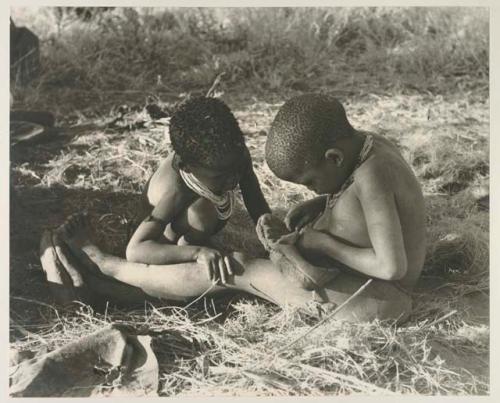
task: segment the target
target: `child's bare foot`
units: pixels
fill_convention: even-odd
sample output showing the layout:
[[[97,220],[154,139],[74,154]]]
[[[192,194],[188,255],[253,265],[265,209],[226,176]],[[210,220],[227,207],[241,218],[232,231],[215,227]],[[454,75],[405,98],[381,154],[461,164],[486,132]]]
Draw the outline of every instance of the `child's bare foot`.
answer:
[[[69,276],[73,287],[83,287],[84,283],[83,276],[82,276],[79,262],[74,257],[57,230],[52,233],[52,246],[56,254],[58,260],[60,264],[64,267],[65,271]]]
[[[90,237],[90,222],[87,213],[77,213],[68,217],[64,223],[55,230],[55,235],[66,243],[73,250],[83,249],[84,247],[92,244]]]
[[[102,259],[101,253],[98,247],[92,242],[91,235],[90,221],[87,213],[77,213],[68,217],[66,221],[55,230],[53,236],[56,243],[63,244],[68,247],[74,260],[78,262],[77,264],[84,270],[95,275],[103,275],[98,266]],[[64,261],[64,265],[67,267],[67,271],[72,269],[70,262]]]
[[[45,231],[41,238],[40,247],[40,257],[43,269],[46,275],[50,290],[55,299],[58,303],[66,305],[77,300],[87,303],[90,299],[90,295],[84,281],[82,266],[78,260],[73,256],[71,252],[61,239],[57,232]]]
[[[107,299],[107,292],[114,287],[116,292],[117,283],[105,275],[98,265],[104,257],[98,248],[91,242],[89,221],[87,215],[81,213],[72,215],[54,231],[47,231],[43,234],[40,246],[40,253],[42,265],[53,294],[58,302],[66,304],[76,300],[92,305],[102,302]]]
[[[53,245],[52,235],[52,231],[44,231],[41,238],[39,252],[43,271],[45,272],[47,281],[52,284],[72,288],[72,283],[71,279],[60,262]]]

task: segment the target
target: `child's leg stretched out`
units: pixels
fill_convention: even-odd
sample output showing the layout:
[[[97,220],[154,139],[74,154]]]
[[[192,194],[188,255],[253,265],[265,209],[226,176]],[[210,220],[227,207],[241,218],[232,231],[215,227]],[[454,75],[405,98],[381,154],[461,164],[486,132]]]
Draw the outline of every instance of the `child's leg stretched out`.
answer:
[[[271,214],[265,214],[260,217],[256,227],[256,231],[259,239],[265,248],[270,254],[270,258],[276,266],[280,268],[284,275],[295,281],[300,286],[308,290],[316,290],[321,288],[330,282],[339,274],[339,270],[333,267],[329,269],[311,264],[300,253],[295,244],[299,236],[299,231],[290,232],[286,227],[283,221]]]
[[[280,305],[307,306],[312,300],[312,293],[304,289],[288,278],[269,260],[249,258],[240,253],[231,254],[238,273],[230,278],[226,287],[212,285],[206,274],[205,268],[195,263],[189,263],[166,265],[148,265],[129,262],[123,259],[105,254],[94,244],[90,241],[90,233],[84,217],[80,215],[72,217],[54,232],[54,243],[68,246],[76,259],[75,266],[82,271],[82,276],[91,290],[111,299],[117,298],[125,302],[128,296],[136,301],[148,297],[181,301],[197,297],[211,288],[210,295],[228,289],[244,291],[263,298]],[[408,296],[387,282],[374,280],[366,290],[341,311],[337,314],[336,318],[353,321],[365,321],[375,319],[404,319],[409,313],[411,302]],[[339,305],[357,290],[366,280],[343,272],[326,286],[323,293],[328,302]]]

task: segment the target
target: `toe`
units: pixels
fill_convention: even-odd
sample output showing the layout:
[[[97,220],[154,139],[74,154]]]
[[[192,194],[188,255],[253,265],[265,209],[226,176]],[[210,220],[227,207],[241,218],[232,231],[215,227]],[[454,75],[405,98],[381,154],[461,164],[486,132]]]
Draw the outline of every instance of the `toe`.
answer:
[[[70,216],[67,221],[67,227],[68,231],[72,237],[84,224],[84,219],[82,214],[80,213],[75,213]]]
[[[82,276],[78,268],[79,264],[77,260],[72,257],[68,250],[66,245],[54,236],[53,241],[54,249],[57,255],[58,260],[64,267],[66,272],[69,276],[71,280],[74,287],[81,287],[85,284]]]
[[[56,229],[54,232],[54,236],[56,236],[60,238],[68,238],[70,234],[69,235],[68,228],[68,222],[66,221],[58,227]]]

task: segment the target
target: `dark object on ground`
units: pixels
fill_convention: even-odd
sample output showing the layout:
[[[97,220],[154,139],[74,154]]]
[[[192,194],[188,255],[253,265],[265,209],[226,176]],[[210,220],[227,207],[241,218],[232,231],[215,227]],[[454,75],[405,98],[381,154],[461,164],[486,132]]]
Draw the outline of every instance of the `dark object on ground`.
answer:
[[[43,111],[34,111],[14,110],[10,110],[10,122],[17,121],[22,121],[35,123],[47,127],[53,127],[55,123],[55,118],[53,114],[49,112]]]
[[[167,118],[172,114],[168,106],[160,106],[161,102],[153,97],[149,97],[146,102],[145,106],[137,104],[131,106],[126,104],[121,105],[113,109],[111,112],[112,119],[106,124],[106,128],[117,130],[119,132],[131,131],[147,127],[152,124],[166,125],[166,121],[161,120]]]
[[[32,111],[14,110],[10,112],[10,142],[12,146],[22,142],[29,142],[43,138],[51,132],[47,129],[54,127],[55,119],[54,115],[49,112],[43,111]]]
[[[108,123],[106,124],[106,128],[115,130],[121,133],[141,129],[146,127],[146,121],[140,118],[133,117],[127,116],[118,116]]]
[[[157,104],[147,104],[145,108],[152,120],[156,120],[168,117],[169,115],[162,110]]]
[[[11,145],[15,145],[21,142],[26,142],[38,138],[45,133],[45,127],[41,125],[34,123],[23,121],[10,121],[10,141]]]
[[[10,21],[10,73],[11,81],[18,85],[25,86],[38,76],[41,67],[40,62],[39,39],[32,31],[25,27],[16,27],[12,19]]]
[[[128,327],[115,325],[108,327],[72,342],[51,352],[29,359],[30,355],[25,352],[17,352],[17,356],[10,368],[10,394],[14,397],[65,397],[114,396],[135,396],[156,395],[158,386],[158,361],[150,346],[151,336],[139,335],[137,331]],[[23,358],[28,358],[18,363]]]

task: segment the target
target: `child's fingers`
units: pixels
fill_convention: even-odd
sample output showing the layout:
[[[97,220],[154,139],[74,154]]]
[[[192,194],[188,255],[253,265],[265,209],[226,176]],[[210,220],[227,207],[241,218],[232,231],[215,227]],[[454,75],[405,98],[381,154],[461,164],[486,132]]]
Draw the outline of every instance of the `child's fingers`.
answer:
[[[224,256],[224,261],[226,265],[228,274],[231,275],[235,274],[232,268],[232,264],[229,257],[228,256]]]
[[[284,223],[288,230],[293,231],[295,228],[298,215],[298,213],[293,209],[289,211],[285,217],[284,222]]]
[[[208,277],[211,282],[212,280],[212,276],[213,278],[212,273],[211,266],[210,262],[208,262],[204,263],[204,264],[206,271]]]
[[[211,277],[212,278],[210,278],[212,282],[217,282],[218,280],[218,269],[214,261],[210,261],[209,266],[210,264]]]
[[[224,259],[223,260],[222,257],[218,260],[219,271],[221,280],[223,284],[226,284],[226,267]]]
[[[306,216],[303,215],[295,218],[293,225],[293,231],[299,230],[307,223],[308,219]]]
[[[302,216],[300,220],[297,223],[295,227],[295,229],[300,231],[303,227],[307,225],[311,220],[311,218],[307,216]]]
[[[268,213],[261,215],[262,224],[266,224],[271,220],[272,216],[272,215]]]

